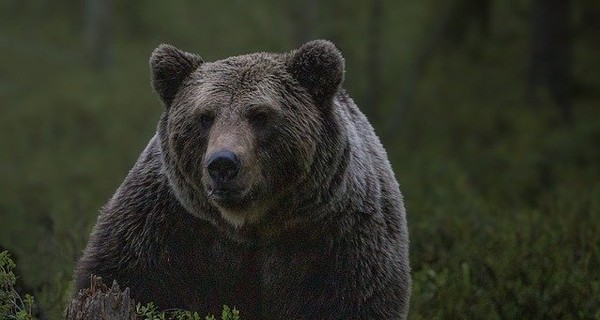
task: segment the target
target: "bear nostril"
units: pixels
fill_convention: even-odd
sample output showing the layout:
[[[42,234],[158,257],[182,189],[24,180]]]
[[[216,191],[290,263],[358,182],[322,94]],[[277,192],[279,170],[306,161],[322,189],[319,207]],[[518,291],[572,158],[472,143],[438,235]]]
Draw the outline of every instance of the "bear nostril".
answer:
[[[240,162],[237,156],[233,152],[229,151],[219,151],[210,156],[207,162],[207,169],[209,174],[211,178],[217,182],[226,182],[230,180],[236,176],[240,168]]]

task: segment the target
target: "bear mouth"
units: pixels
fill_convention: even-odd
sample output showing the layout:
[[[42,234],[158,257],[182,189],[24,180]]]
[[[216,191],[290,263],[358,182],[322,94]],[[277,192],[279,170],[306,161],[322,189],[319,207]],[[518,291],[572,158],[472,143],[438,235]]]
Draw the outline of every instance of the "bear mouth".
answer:
[[[227,208],[232,209],[237,209],[242,208],[246,206],[245,192],[243,190],[236,188],[229,188],[224,187],[220,188],[212,188],[207,191],[207,196],[209,200],[213,201],[216,205]]]

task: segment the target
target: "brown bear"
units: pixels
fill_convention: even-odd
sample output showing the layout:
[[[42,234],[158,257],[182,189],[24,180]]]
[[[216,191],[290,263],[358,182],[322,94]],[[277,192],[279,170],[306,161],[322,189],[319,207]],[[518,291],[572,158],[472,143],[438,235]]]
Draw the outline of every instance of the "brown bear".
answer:
[[[236,306],[244,319],[406,319],[410,294],[410,275],[406,219],[402,196],[383,147],[366,118],[341,86],[344,76],[344,60],[337,48],[329,41],[316,39],[289,53],[257,53],[233,57],[210,63],[170,45],[160,45],[150,58],[153,86],[165,108],[153,137],[120,187],[102,210],[76,271],[75,286],[77,291],[88,286],[91,273],[130,288],[135,300],[142,303],[153,302],[161,309],[179,308],[217,314],[224,303]]]

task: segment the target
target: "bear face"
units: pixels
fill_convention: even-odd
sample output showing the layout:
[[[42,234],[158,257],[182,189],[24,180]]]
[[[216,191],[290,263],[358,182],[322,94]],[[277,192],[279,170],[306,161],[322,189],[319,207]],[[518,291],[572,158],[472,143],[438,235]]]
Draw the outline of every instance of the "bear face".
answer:
[[[285,54],[258,53],[230,58],[210,63],[203,62],[199,56],[185,52],[165,44],[155,50],[150,60],[154,87],[166,108],[159,125],[162,153],[170,183],[177,197],[187,210],[198,217],[220,224],[223,220],[237,228],[258,222],[271,212],[281,212],[288,195],[307,189],[305,185],[313,173],[316,150],[328,150],[327,146],[318,146],[335,138],[330,136],[336,126],[334,119],[328,116],[333,105],[333,97],[343,81],[343,58],[333,44],[327,41],[317,40],[306,44],[298,50]]]

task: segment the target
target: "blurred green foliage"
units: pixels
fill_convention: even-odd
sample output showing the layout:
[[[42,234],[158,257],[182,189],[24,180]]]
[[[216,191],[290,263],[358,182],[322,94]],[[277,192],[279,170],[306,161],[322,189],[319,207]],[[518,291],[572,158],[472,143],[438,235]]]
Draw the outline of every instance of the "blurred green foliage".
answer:
[[[34,314],[35,304],[33,296],[26,294],[22,297],[20,293],[15,288],[17,280],[17,277],[14,273],[14,269],[16,265],[10,257],[8,251],[2,251],[0,254],[0,319],[30,320],[34,319]]]
[[[491,34],[487,39],[469,31],[460,44],[439,46],[419,74],[411,107],[398,113],[400,93],[418,54],[437,19],[439,1],[383,1],[382,34],[380,105],[368,105],[368,39],[369,1],[333,1],[321,4],[312,19],[314,36],[335,40],[346,58],[346,87],[367,115],[401,115],[392,128],[373,118],[376,129],[381,132],[405,197],[409,222],[413,279],[410,319],[600,319],[600,95],[600,46],[596,31],[577,29],[573,44],[573,77],[580,87],[587,88],[574,97],[572,123],[565,124],[552,100],[542,93],[541,103],[534,107],[526,102],[529,40],[529,18],[519,13],[530,1],[493,1]],[[72,271],[103,203],[111,196],[153,133],[162,107],[150,88],[147,60],[155,45],[166,41],[211,60],[256,51],[287,51],[299,45],[289,6],[303,6],[297,1],[283,3],[272,0],[203,2],[184,0],[146,2],[138,0],[113,3],[109,66],[101,69],[90,67],[85,54],[83,2],[71,0],[7,0],[0,3],[0,101],[0,244],[18,255],[23,280],[35,290],[36,301],[51,319],[60,318],[69,297]],[[593,2],[575,0],[577,20]]]
[[[214,315],[210,315],[203,317],[200,316],[198,312],[194,312],[180,309],[161,311],[153,303],[149,303],[146,305],[142,305],[138,303],[136,307],[136,313],[141,320],[164,320],[168,319],[177,320],[214,320],[216,319]],[[220,319],[223,320],[240,320],[240,316],[239,311],[234,307],[232,310],[228,305],[223,305],[223,307]]]

